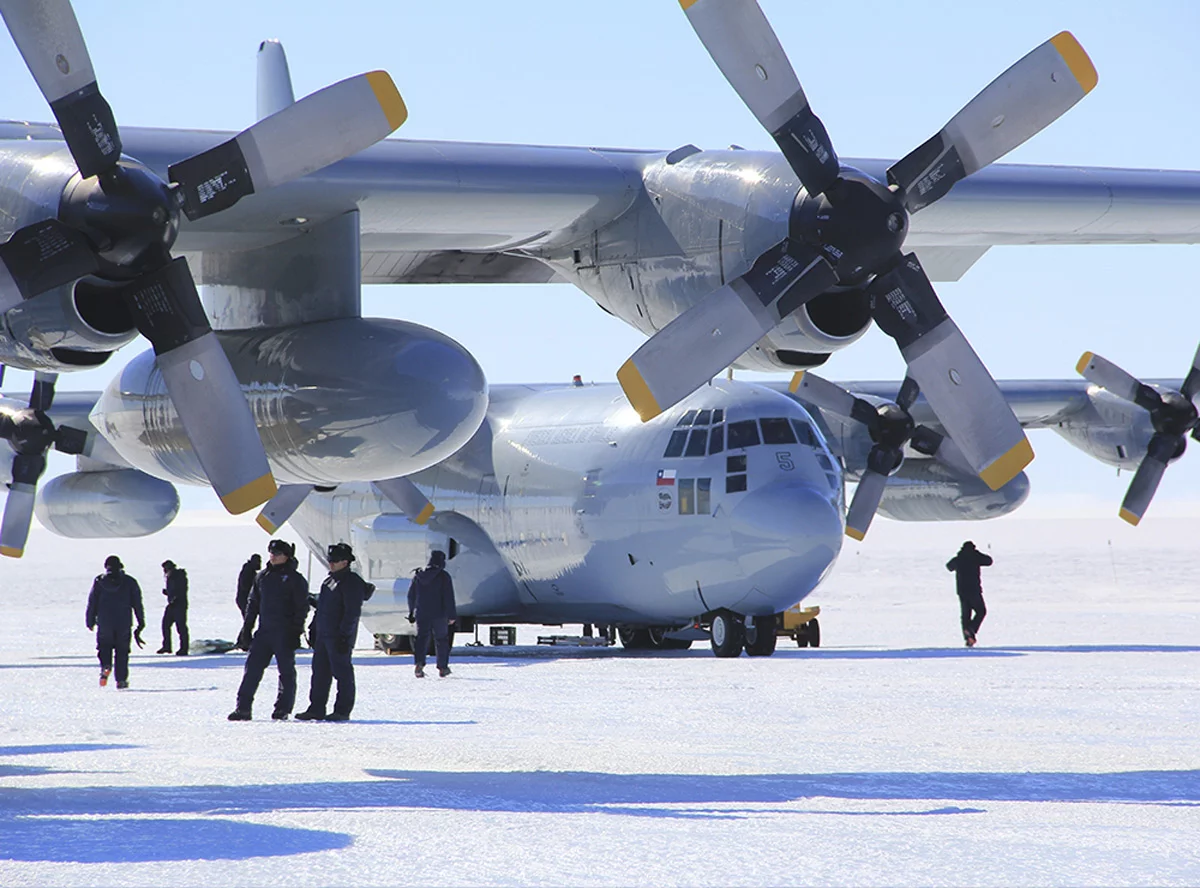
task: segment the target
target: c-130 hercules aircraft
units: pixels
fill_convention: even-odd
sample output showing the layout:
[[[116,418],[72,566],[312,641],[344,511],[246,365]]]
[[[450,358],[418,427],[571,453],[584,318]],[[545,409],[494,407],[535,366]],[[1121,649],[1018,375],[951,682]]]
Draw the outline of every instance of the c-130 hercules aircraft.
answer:
[[[1200,181],[1192,174],[988,165],[1062,114],[1095,84],[1095,73],[1078,43],[1064,32],[1034,50],[967,105],[943,130],[899,163],[839,161],[760,9],[754,2],[684,0],[684,12],[729,81],[780,145],[782,153],[682,148],[667,152],[391,141],[363,150],[349,138],[329,147],[310,135],[347,131],[369,143],[381,137],[354,112],[363,107],[389,127],[402,117],[398,96],[379,101],[378,75],[365,75],[376,103],[313,96],[294,104],[279,46],[265,43],[260,59],[260,124],[241,134],[117,128],[97,110],[99,94],[69,3],[0,3],[7,22],[60,125],[3,124],[6,222],[3,352],[4,363],[41,372],[28,406],[6,403],[1,433],[17,450],[0,551],[21,554],[47,448],[81,451],[79,471],[48,484],[36,497],[44,523],[80,536],[148,532],[165,523],[175,483],[212,483],[232,510],[251,509],[283,484],[261,518],[268,527],[294,516],[297,527],[353,484],[374,483],[385,509],[418,522],[466,517],[412,478],[442,465],[484,429],[489,393],[480,367],[461,346],[429,329],[399,321],[360,318],[361,283],[569,281],[651,338],[618,374],[641,420],[666,411],[729,364],[760,369],[812,368],[877,324],[897,341],[909,367],[906,404],[933,410],[925,425],[953,444],[959,476],[987,490],[1011,491],[1032,453],[1011,407],[942,308],[927,280],[955,279],[993,243],[1195,242],[1200,214]],[[54,374],[101,363],[140,329],[156,348],[130,363],[95,405],[91,425],[51,406]],[[202,340],[219,342],[211,369],[182,350]],[[169,250],[191,259],[198,300]],[[259,437],[253,443],[236,420],[244,401]],[[866,500],[850,529],[864,534],[874,507]],[[529,567],[501,560],[511,583]],[[357,354],[354,366],[329,356]],[[808,591],[798,579],[792,601]]]

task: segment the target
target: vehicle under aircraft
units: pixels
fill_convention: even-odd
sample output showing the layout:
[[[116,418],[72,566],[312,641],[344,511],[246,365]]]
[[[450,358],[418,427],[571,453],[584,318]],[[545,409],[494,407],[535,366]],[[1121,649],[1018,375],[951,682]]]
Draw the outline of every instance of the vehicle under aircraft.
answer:
[[[451,459],[484,428],[490,394],[481,366],[464,347],[434,330],[400,320],[361,318],[362,284],[568,282],[650,337],[617,374],[640,422],[668,412],[726,367],[807,371],[878,325],[900,346],[911,383],[903,405],[924,405],[971,475],[991,491],[1008,489],[1032,455],[1017,415],[939,301],[930,282],[957,279],[990,247],[998,244],[1193,243],[1200,241],[1200,173],[994,164],[1069,109],[1095,85],[1096,74],[1080,44],[1064,31],[1033,50],[971,100],[939,133],[899,162],[839,159],[760,8],[749,0],[684,0],[685,17],[737,93],[776,140],[781,152],[679,148],[668,151],[384,140],[407,113],[387,74],[372,71],[295,101],[281,46],[268,42],[259,47],[259,121],[241,133],[116,127],[68,0],[0,0],[0,12],[58,123],[0,122],[0,362],[38,374],[29,399],[5,407],[0,433],[15,451],[0,538],[0,555],[21,556],[36,502],[50,521],[113,531],[112,501],[152,513],[155,482],[210,484],[235,513],[266,503],[263,525],[277,525],[322,489],[374,484],[393,509],[421,521],[438,507],[414,479]],[[57,420],[56,376],[101,365],[140,333],[153,347],[128,363],[98,402],[95,423]],[[80,471],[37,491],[49,448],[78,455]],[[1148,466],[1166,465],[1168,444],[1160,441]]]
[[[617,385],[492,385],[484,418],[468,442],[435,465],[406,476],[424,507],[401,512],[380,483],[352,482],[306,489],[290,517],[290,526],[319,558],[331,541],[350,541],[359,557],[358,570],[381,589],[364,608],[364,623],[375,634],[404,641],[410,632],[406,594],[412,575],[436,548],[448,552],[462,625],[600,623],[617,626],[626,646],[672,650],[707,637],[718,656],[771,655],[781,614],[818,588],[840,555],[844,531],[861,539],[875,510],[899,521],[980,520],[1009,514],[1027,499],[1031,485],[1023,472],[994,491],[961,458],[924,397],[897,397],[895,384],[859,383],[843,388],[806,372],[790,384],[717,379],[645,424]],[[152,368],[152,360],[138,358],[112,388],[100,395],[65,394],[52,410],[56,421],[94,429],[91,462],[42,486],[36,516],[52,531],[70,537],[141,535],[166,527],[179,509],[175,485],[131,468],[99,467],[117,453],[157,446],[145,421],[169,404],[165,392],[145,403],[134,378]],[[1094,458],[1130,470],[1153,460],[1161,421],[1128,393],[1079,380],[998,383],[1007,403],[1025,429],[1051,429]],[[870,514],[854,533],[858,498],[847,516],[843,489],[848,479],[867,491],[874,472],[884,481],[870,497]],[[1165,403],[1178,400],[1186,384],[1167,381],[1145,387]],[[182,466],[171,477],[181,484],[197,480]],[[177,427],[157,430],[165,438],[180,435]]]

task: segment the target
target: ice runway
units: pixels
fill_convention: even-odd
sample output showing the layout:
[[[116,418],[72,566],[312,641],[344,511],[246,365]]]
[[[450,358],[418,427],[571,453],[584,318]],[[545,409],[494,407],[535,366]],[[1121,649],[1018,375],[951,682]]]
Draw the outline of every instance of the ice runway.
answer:
[[[2,567],[4,620],[0,626],[0,885],[479,884],[1195,884],[1200,882],[1200,736],[1200,594],[1194,554],[1200,521],[1149,518],[1135,531],[1114,520],[1087,522],[1011,519],[983,524],[921,526],[879,521],[865,544],[848,545],[829,583],[808,600],[822,606],[823,648],[802,651],[785,639],[773,658],[716,661],[706,647],[664,655],[522,647],[476,656],[456,645],[451,678],[413,679],[410,659],[373,653],[363,631],[356,656],[359,691],[353,722],[343,725],[270,722],[275,679],[267,673],[251,723],[228,723],[244,656],[133,656],[130,690],[99,689],[92,637],[82,624],[86,592],[105,555],[116,551],[143,586],[147,608],[146,652],[157,649],[163,601],[158,563],[169,556],[190,572],[192,637],[232,637],[239,622],[232,596],[239,565],[266,540],[254,526],[176,527],[148,540],[72,544],[35,531],[27,558]],[[961,648],[952,578],[942,566],[967,535],[997,560],[983,575],[989,613],[975,651]],[[578,627],[521,629],[519,641]],[[299,658],[302,706],[309,675],[307,653]]]

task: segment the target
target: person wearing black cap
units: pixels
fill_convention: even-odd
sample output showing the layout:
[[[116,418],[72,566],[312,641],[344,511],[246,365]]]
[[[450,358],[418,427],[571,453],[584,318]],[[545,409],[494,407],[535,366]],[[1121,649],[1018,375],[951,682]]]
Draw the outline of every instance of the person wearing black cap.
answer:
[[[231,721],[247,721],[251,719],[253,700],[265,669],[274,657],[279,673],[279,688],[271,718],[284,721],[290,716],[296,697],[295,650],[299,648],[308,608],[308,582],[298,571],[294,545],[276,538],[268,544],[269,564],[255,579],[248,599],[246,616],[238,641],[238,646],[249,651],[245,664],[243,678],[237,694],[236,709],[227,717]],[[253,630],[257,619],[258,631]]]
[[[172,649],[171,632],[173,627],[177,629],[179,636],[179,645],[178,656],[188,656],[190,646],[187,622],[188,594],[188,583],[186,571],[177,567],[173,561],[167,560],[162,563],[165,584],[162,594],[168,599],[162,620],[162,645],[157,653],[171,653]]]
[[[972,541],[965,541],[959,551],[946,565],[947,570],[956,572],[956,590],[960,601],[962,633],[967,647],[975,647],[977,634],[987,612],[982,593],[980,568],[993,565],[993,559],[988,555],[978,551]]]
[[[435,644],[438,672],[441,677],[449,676],[449,629],[457,620],[454,592],[451,577],[445,570],[445,553],[435,549],[431,554],[428,567],[416,571],[408,593],[409,622],[416,621],[417,631],[413,646],[416,677],[423,678],[427,651],[431,635]]]
[[[297,720],[347,721],[354,706],[356,690],[354,671],[351,659],[363,602],[369,599],[375,588],[349,569],[355,555],[347,543],[336,543],[328,547],[329,576],[323,581],[317,601],[313,627],[312,673],[308,709],[296,715]],[[337,680],[337,692],[332,712],[325,714],[333,679]]]
[[[88,600],[86,614],[86,628],[96,630],[97,650],[101,668],[99,685],[105,687],[115,664],[117,687],[123,689],[128,687],[131,626],[134,615],[138,621],[132,636],[140,648],[144,644],[141,635],[145,622],[141,590],[136,580],[123,572],[123,565],[118,556],[111,555],[104,561],[105,573],[95,577]]]
[[[244,620],[246,612],[249,596],[255,580],[262,568],[261,556],[254,552],[241,568],[237,582],[235,601]]]

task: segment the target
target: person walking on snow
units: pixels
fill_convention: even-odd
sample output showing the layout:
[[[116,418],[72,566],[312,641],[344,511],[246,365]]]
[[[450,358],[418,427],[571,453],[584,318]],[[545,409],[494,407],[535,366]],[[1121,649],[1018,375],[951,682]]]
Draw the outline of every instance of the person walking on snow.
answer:
[[[272,719],[287,720],[295,703],[296,689],[295,651],[299,648],[308,608],[308,582],[299,572],[293,545],[277,538],[268,544],[269,565],[256,579],[249,597],[245,621],[238,639],[238,646],[248,650],[235,710],[228,715],[229,721],[247,721],[251,719],[253,700],[266,668],[274,657],[279,673],[279,686]],[[253,630],[257,619],[258,631]]]
[[[136,580],[123,572],[123,565],[118,556],[110,554],[104,563],[106,573],[95,578],[89,595],[86,612],[86,625],[89,630],[95,629],[97,650],[101,668],[99,684],[104,688],[115,665],[118,690],[128,688],[130,643],[132,619],[136,616],[137,624],[132,636],[140,648],[144,645],[141,635],[145,622],[141,589]]]
[[[435,549],[431,554],[428,567],[416,572],[408,593],[409,621],[417,624],[417,633],[413,645],[416,677],[423,678],[427,651],[431,635],[435,644],[438,672],[441,677],[449,676],[449,632],[457,617],[452,579],[445,569],[445,553]]]
[[[328,547],[329,575],[322,584],[317,602],[313,626],[312,674],[308,709],[296,715],[297,720],[348,721],[355,701],[356,686],[351,656],[353,650],[363,603],[374,591],[374,586],[349,569],[354,557],[352,549],[347,543],[336,543]],[[325,714],[333,679],[337,679],[337,693],[332,712]]]
[[[178,656],[187,656],[190,649],[189,634],[187,624],[188,594],[188,583],[186,571],[176,566],[173,561],[167,560],[162,563],[165,586],[162,594],[168,599],[162,620],[162,645],[157,653],[172,653],[171,631],[173,627],[177,629],[179,636]]]
[[[988,555],[978,551],[972,541],[965,541],[958,552],[946,565],[947,570],[956,572],[956,591],[960,600],[962,633],[967,647],[973,647],[976,643],[977,633],[986,615],[986,609],[982,592],[980,568],[993,565],[993,559]]]

